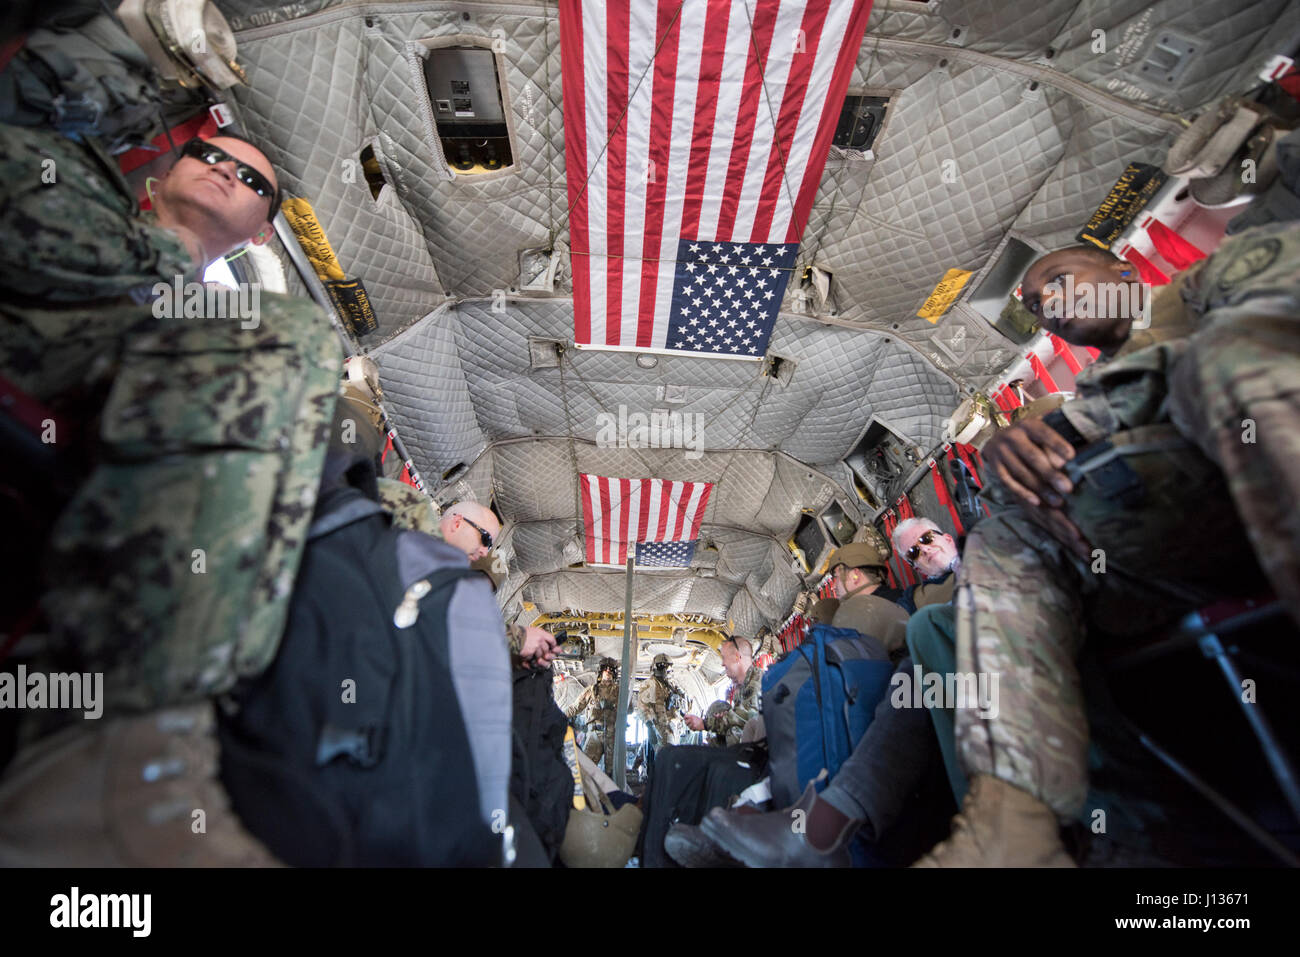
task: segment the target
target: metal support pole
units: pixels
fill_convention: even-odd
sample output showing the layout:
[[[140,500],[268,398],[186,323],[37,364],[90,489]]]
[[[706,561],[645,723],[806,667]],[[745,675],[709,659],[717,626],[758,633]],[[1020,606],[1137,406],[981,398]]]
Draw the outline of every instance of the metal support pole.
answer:
[[[626,790],[626,718],[630,701],[630,687],[633,661],[632,650],[634,624],[632,614],[634,556],[629,549],[626,567],[626,591],[624,640],[620,678],[618,709],[615,719],[614,764],[614,780],[620,790]]]
[[[1233,659],[1216,634],[1207,634],[1200,639],[1201,650],[1206,656],[1216,660],[1224,674],[1233,695],[1239,703],[1247,720],[1255,734],[1279,786],[1297,821],[1300,821],[1300,786],[1297,782],[1297,774],[1272,729],[1271,724],[1255,704],[1245,701],[1242,696],[1242,678]]]

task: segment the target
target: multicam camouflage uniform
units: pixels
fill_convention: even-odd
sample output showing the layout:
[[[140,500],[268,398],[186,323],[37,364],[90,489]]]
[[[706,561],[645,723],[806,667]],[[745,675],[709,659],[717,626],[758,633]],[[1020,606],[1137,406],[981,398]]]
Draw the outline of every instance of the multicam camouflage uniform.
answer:
[[[739,686],[733,685],[728,694],[727,701],[714,703],[725,706],[715,710],[712,706],[704,718],[705,729],[713,735],[713,743],[720,746],[740,744],[742,732],[746,723],[755,716],[761,714],[761,687],[762,671],[752,663]]]
[[[53,526],[47,557],[48,589],[42,601],[57,644],[90,671],[104,671],[108,711],[143,711],[226,691],[240,677],[262,672],[276,652],[314,503],[342,364],[339,344],[327,316],[311,302],[262,292],[256,321],[236,318],[157,318],[148,300],[153,284],[197,279],[197,267],[175,236],[140,215],[132,193],[112,162],[92,141],[79,145],[47,131],[0,126],[0,173],[7,186],[0,204],[0,233],[11,239],[0,267],[0,366],[18,387],[76,426],[98,428],[85,439],[95,450],[94,465]]]
[[[681,691],[668,682],[667,678],[654,673],[644,684],[638,693],[637,701],[644,720],[654,726],[661,745],[676,744],[673,721],[681,716],[681,704],[685,699]]]
[[[614,744],[619,695],[619,683],[616,670],[611,677],[599,678],[596,684],[587,690],[575,705],[574,714],[589,706],[592,710],[588,722],[588,736],[583,752],[594,762],[602,766],[606,773],[613,774]],[[610,673],[602,670],[602,675]]]
[[[1300,618],[1300,284],[1300,225],[1265,227],[1234,238],[1159,298],[1177,295],[1197,331],[1181,336],[1137,336],[1119,354],[1080,376],[1078,397],[1060,410],[1082,442],[1147,445],[1150,451],[1127,458],[1138,481],[1111,485],[1109,496],[1089,477],[1069,497],[1066,510],[1095,549],[1091,563],[1070,555],[993,481],[988,495],[998,510],[974,529],[965,546],[956,602],[957,670],[999,675],[998,716],[981,718],[975,709],[957,711],[956,734],[960,761],[970,774],[992,774],[1030,793],[1067,819],[1080,811],[1087,787],[1087,724],[1075,660],[1088,622],[1096,639],[1118,640],[1154,628],[1226,592],[1258,588],[1261,571],[1296,619]],[[1188,516],[1195,516],[1195,534],[1188,534]]]

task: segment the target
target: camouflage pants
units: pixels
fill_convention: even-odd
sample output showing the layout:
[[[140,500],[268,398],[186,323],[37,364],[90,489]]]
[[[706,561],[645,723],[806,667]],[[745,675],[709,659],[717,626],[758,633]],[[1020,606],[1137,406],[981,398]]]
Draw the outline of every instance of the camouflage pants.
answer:
[[[613,776],[614,744],[614,731],[612,727],[607,725],[603,730],[590,732],[583,749],[585,754],[607,774]]]
[[[1088,730],[1075,660],[1083,638],[1082,607],[1077,573],[1057,543],[1016,508],[980,521],[965,544],[956,597],[957,672],[987,674],[990,688],[996,676],[996,706],[982,714],[978,708],[957,708],[955,725],[958,757],[967,774],[990,774],[1008,782],[1048,804],[1062,819],[1074,816],[1086,798]]]
[[[956,595],[956,672],[983,675],[996,696],[986,714],[972,708],[957,708],[955,726],[958,759],[967,774],[992,774],[1035,796],[1067,820],[1081,808],[1087,789],[1088,730],[1076,660],[1088,629],[1100,640],[1119,645],[1169,626],[1182,615],[1217,598],[1259,588],[1259,571],[1218,470],[1194,449],[1184,446],[1126,458],[1145,492],[1141,503],[1125,505],[1098,492],[1085,480],[1070,497],[1068,511],[1094,548],[1091,564],[1070,555],[1022,507],[1004,507],[977,525],[966,542]],[[1187,515],[1197,515],[1198,536],[1186,535]],[[1110,437],[1119,447],[1147,429]],[[1006,499],[994,483],[990,499]]]
[[[1286,315],[1259,315],[1260,305],[1238,307],[1239,317],[1223,309],[1210,329],[1196,336],[1171,377],[1170,408],[1173,421],[1224,473],[1235,508],[1240,515],[1261,568],[1294,620],[1300,624],[1300,309],[1285,307]]]

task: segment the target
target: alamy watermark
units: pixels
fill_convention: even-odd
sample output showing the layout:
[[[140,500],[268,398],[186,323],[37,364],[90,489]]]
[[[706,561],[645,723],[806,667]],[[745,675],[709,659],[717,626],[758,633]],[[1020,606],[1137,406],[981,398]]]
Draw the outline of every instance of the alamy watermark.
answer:
[[[196,318],[203,319],[238,319],[243,330],[256,329],[260,324],[260,283],[238,283],[235,288],[215,283],[183,282],[178,275],[172,283],[158,282],[153,285],[152,313],[155,318],[164,319]]]
[[[56,673],[28,672],[25,665],[19,664],[15,674],[0,671],[0,709],[64,709],[83,710],[85,719],[98,720],[103,714],[103,673]]]
[[[704,416],[700,413],[686,413],[655,410],[649,413],[629,412],[625,405],[619,405],[617,413],[598,413],[596,443],[601,448],[636,449],[646,448],[661,449],[684,449],[686,459],[700,459],[704,450]]]
[[[1144,282],[1075,283],[1073,274],[1064,275],[1064,284],[1053,281],[1044,285],[1042,291],[1042,308],[1044,317],[1055,320],[1063,318],[1065,302],[1072,303],[1072,316],[1088,318],[1096,317],[1104,306],[1104,315],[1110,318],[1127,318],[1132,320],[1131,329],[1140,330],[1149,328],[1151,324],[1151,312],[1152,286]]]
[[[98,894],[81,892],[79,887],[73,886],[68,894],[57,894],[51,897],[50,926],[54,928],[115,928],[130,929],[134,937],[148,937],[151,932],[151,911],[152,895],[148,893]]]
[[[890,679],[890,701],[893,708],[940,708],[948,710],[977,709],[981,718],[996,719],[999,713],[998,692],[998,673],[954,673],[924,672],[920,665],[913,665],[912,675],[904,671],[896,672]]]

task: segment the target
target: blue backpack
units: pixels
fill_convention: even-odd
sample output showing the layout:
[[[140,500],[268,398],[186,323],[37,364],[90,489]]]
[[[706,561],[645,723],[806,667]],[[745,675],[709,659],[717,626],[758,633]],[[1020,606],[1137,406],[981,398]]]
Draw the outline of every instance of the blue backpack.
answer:
[[[773,805],[781,809],[793,805],[809,781],[815,780],[824,768],[829,776],[818,785],[819,792],[832,779],[870,725],[879,702],[885,697],[894,667],[880,642],[857,631],[818,624],[813,627],[805,641],[767,669],[762,681],[762,708],[768,745]]]

